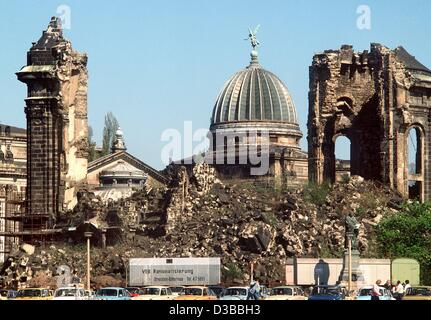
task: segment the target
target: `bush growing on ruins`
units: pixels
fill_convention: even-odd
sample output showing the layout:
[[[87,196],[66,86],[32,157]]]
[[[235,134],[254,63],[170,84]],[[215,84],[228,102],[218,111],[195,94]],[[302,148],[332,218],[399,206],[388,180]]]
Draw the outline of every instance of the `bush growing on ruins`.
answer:
[[[309,182],[304,188],[304,199],[309,202],[318,206],[324,205],[325,201],[330,189],[330,185],[329,183],[317,184],[313,182]]]
[[[349,183],[350,179],[350,176],[347,174],[343,174],[341,177],[341,181],[339,181],[343,184],[345,184]]]
[[[236,265],[232,263],[226,266],[226,268],[223,268],[223,276],[225,280],[225,281],[231,283],[236,281],[234,280],[238,280],[242,279],[242,273],[239,267]]]
[[[274,213],[270,212],[266,213],[264,215],[265,222],[267,222],[271,227],[276,228],[278,226],[279,222],[278,218],[277,217]]]
[[[409,258],[416,259],[421,265],[421,281],[425,284],[431,284],[431,278],[430,274],[431,268],[431,204],[427,203],[421,203],[417,201],[413,201],[402,205],[398,213],[383,218],[376,228],[377,238],[380,252],[386,257],[392,259],[399,258]]]

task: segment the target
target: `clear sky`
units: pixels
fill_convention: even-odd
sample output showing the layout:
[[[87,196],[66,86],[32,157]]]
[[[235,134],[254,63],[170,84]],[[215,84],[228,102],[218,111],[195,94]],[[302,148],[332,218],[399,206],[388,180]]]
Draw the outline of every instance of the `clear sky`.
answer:
[[[249,1],[164,0],[160,1],[136,0],[108,1],[60,0],[0,0],[0,122],[25,128],[24,100],[26,93],[25,85],[17,81],[15,74],[26,62],[26,53],[33,42],[38,40],[51,18],[62,4],[70,8],[70,28],[65,31],[65,36],[72,41],[74,48],[89,55],[89,120],[97,142],[101,142],[104,115],[111,110],[117,118],[124,132],[128,151],[154,167],[162,170],[161,151],[166,142],[160,141],[164,129],[173,128],[183,131],[184,121],[192,121],[193,129],[208,128],[214,102],[225,81],[234,73],[248,65],[250,46],[246,40],[249,26],[261,25],[258,37],[261,43],[259,51],[261,65],[279,76],[287,85],[296,105],[303,133],[302,146],[306,150],[306,128],[308,101],[308,69],[314,53],[329,49],[338,49],[343,44],[352,44],[356,50],[369,49],[370,42],[378,42],[392,48],[402,45],[423,64],[431,68],[430,18],[431,0],[325,0],[290,1],[282,0]],[[359,5],[368,5],[371,10],[371,29],[358,29],[357,24]],[[348,147],[342,146],[338,156],[346,158]]]

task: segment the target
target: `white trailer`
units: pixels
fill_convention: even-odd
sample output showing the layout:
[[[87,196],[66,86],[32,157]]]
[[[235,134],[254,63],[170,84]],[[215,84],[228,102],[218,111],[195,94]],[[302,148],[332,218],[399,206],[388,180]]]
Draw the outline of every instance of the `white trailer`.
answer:
[[[136,258],[130,259],[129,280],[129,286],[148,286],[153,285],[176,286],[203,285],[216,285],[220,283],[221,273],[220,267],[221,265],[221,258]]]
[[[298,285],[305,286],[314,285],[318,283],[333,285],[339,280],[339,277],[343,268],[343,259],[324,259],[302,258],[298,258],[296,259],[289,259],[289,260],[286,266],[285,281],[287,285]],[[384,281],[391,279],[391,261],[388,259],[360,259],[360,269],[362,272],[364,279],[363,284],[373,284],[378,279]]]

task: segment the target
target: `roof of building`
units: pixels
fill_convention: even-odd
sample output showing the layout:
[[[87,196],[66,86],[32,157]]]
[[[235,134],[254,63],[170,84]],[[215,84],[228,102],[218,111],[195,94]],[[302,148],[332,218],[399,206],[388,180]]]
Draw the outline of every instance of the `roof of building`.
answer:
[[[97,159],[89,163],[88,168],[89,173],[102,167],[103,167],[107,164],[121,159],[127,163],[130,163],[137,168],[141,170],[149,176],[160,182],[165,184],[168,183],[168,178],[158,171],[132,155],[125,151],[122,151],[110,154]]]
[[[292,99],[286,86],[276,75],[269,71],[262,68],[257,59],[257,52],[253,51],[250,65],[246,68],[234,74],[225,84],[220,92],[214,107],[211,121],[211,125],[221,123],[243,121],[280,121],[294,124],[298,123],[297,113]]]
[[[424,72],[431,73],[431,70],[429,69],[421,63],[413,56],[404,48],[404,47],[400,46],[393,51],[395,51],[395,55],[397,59],[398,60],[404,64],[407,69]]]
[[[26,135],[27,133],[26,129],[21,128],[0,123],[0,135],[4,135],[5,131],[5,130],[8,126],[10,129],[11,135]]]

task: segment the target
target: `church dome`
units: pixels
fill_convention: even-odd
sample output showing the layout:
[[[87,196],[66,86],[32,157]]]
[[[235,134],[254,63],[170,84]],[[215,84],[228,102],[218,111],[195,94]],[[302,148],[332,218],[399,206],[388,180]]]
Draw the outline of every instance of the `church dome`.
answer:
[[[252,60],[249,66],[233,75],[225,84],[220,92],[214,107],[211,122],[212,127],[220,124],[234,122],[253,122],[257,121],[272,122],[282,122],[297,126],[299,131],[297,113],[293,101],[285,84],[273,73],[262,68],[257,60],[257,52],[252,51]]]

